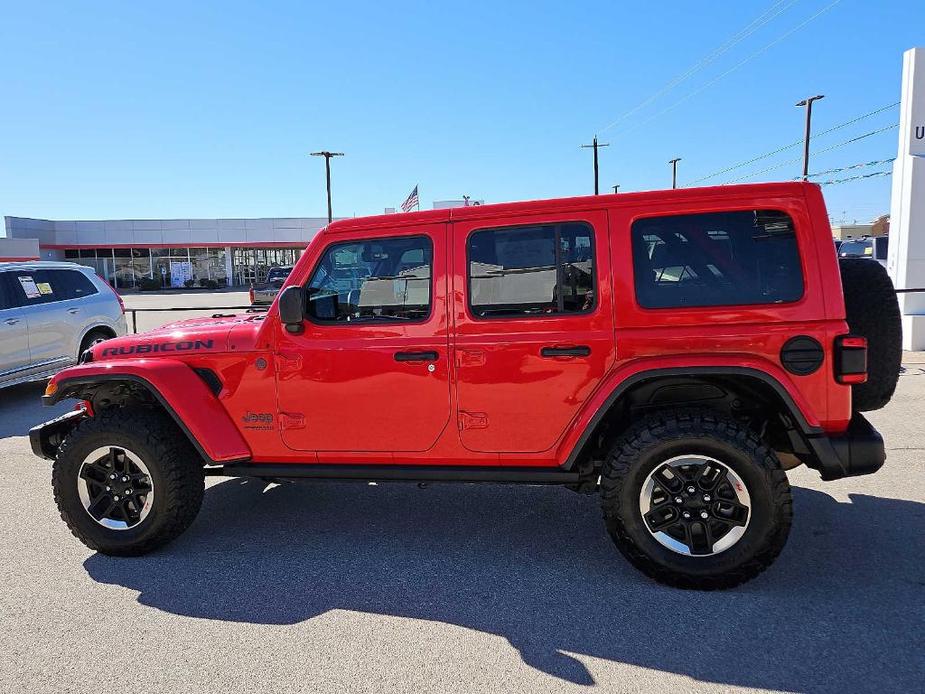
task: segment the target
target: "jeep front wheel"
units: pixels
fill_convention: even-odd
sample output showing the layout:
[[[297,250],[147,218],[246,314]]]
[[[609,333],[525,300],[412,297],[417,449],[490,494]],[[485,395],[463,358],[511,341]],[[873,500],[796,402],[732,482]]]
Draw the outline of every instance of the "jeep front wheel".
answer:
[[[126,556],[141,555],[168,543],[184,531],[196,517],[203,498],[204,478],[201,459],[172,421],[163,413],[150,408],[108,408],[81,422],[63,441],[53,466],[52,481],[55,499],[62,518],[75,536],[89,548],[105,554]]]
[[[668,412],[649,416],[622,436],[612,448],[603,467],[601,478],[602,505],[607,529],[618,548],[632,564],[657,581],[681,588],[715,589],[733,587],[756,576],[772,563],[786,543],[792,516],[792,504],[788,481],[772,451],[765,446],[754,432],[730,418],[706,412]]]

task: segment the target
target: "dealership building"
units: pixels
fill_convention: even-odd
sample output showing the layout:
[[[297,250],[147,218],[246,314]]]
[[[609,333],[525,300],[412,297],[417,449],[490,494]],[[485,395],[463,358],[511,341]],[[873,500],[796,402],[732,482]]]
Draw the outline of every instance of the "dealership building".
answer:
[[[0,238],[0,260],[65,260],[93,267],[98,274],[117,289],[128,289],[138,286],[144,279],[160,281],[163,286],[182,286],[190,280],[197,286],[212,279],[221,286],[245,286],[263,281],[270,267],[293,265],[309,241],[328,222],[326,218],[191,219],[143,220],[64,221],[5,216],[5,238]]]
[[[94,268],[99,275],[117,289],[130,289],[139,286],[144,280],[157,281],[164,287],[181,287],[190,281],[198,287],[212,279],[220,286],[242,287],[263,282],[270,268],[292,266],[308,243],[327,222],[327,217],[304,218],[200,219],[65,221],[5,216],[5,237],[0,237],[0,261],[60,260],[78,263]],[[485,204],[482,200],[436,200],[432,207],[439,209]],[[385,213],[394,213],[395,209],[387,208]]]

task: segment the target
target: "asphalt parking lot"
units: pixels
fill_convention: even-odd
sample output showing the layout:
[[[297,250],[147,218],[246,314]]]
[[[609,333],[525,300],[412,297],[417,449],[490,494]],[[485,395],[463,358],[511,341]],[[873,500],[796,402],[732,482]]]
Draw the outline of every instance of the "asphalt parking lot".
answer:
[[[31,455],[26,435],[29,427],[67,408],[42,409],[40,383],[0,391],[0,654],[0,692],[361,692],[714,691],[718,690],[849,691],[919,691],[925,674],[925,427],[925,365],[909,364],[893,403],[870,417],[886,436],[890,459],[877,475],[825,484],[804,468],[792,473],[796,517],[788,545],[771,570],[737,590],[715,593],[688,592],[657,586],[620,558],[604,533],[596,499],[555,488],[526,487],[324,483],[271,486],[252,481],[213,480],[193,527],[172,546],[140,559],[115,559],[90,552],[69,535],[52,504],[49,464]]]

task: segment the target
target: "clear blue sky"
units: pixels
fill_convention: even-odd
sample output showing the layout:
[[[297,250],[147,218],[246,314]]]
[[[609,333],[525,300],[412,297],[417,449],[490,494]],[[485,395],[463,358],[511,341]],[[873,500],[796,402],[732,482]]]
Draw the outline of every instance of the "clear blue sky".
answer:
[[[806,95],[825,93],[814,114],[817,132],[899,99],[901,52],[925,41],[925,4],[920,0],[842,0],[795,32],[786,34],[831,4],[832,0],[629,3],[495,2],[460,3],[302,2],[87,2],[4,2],[0,40],[0,214],[55,218],[321,216],[325,213],[323,164],[306,153],[323,147],[348,153],[334,163],[335,215],[372,214],[399,203],[418,182],[423,205],[466,194],[492,201],[553,197],[591,192],[591,154],[578,148],[596,133],[612,145],[601,153],[602,186],[618,183],[627,191],[670,186],[669,159],[679,155],[681,184],[801,139],[803,113],[792,105]],[[889,209],[889,177],[825,187],[831,216],[866,219]],[[814,171],[896,156],[896,129],[816,157]],[[671,90],[606,130],[608,126],[714,51],[773,6],[785,10]],[[819,150],[898,121],[896,108],[816,140]],[[720,183],[801,155],[798,147],[709,181]],[[750,180],[787,179],[800,173],[796,162]],[[833,178],[882,169],[888,165],[828,176]]]

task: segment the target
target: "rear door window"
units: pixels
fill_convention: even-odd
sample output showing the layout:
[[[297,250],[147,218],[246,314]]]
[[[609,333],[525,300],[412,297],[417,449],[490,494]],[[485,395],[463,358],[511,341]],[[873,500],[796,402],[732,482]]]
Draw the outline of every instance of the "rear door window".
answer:
[[[7,272],[7,289],[11,303],[15,306],[26,306],[51,303],[98,294],[98,290],[89,278],[80,271],[61,269],[42,269],[33,271],[20,270]]]
[[[52,290],[46,285],[45,278],[37,271],[16,270],[7,273],[7,286],[10,292],[10,298],[14,306],[28,306],[49,303]]]
[[[4,272],[0,272],[0,310],[13,308],[15,305],[12,300],[10,289],[8,288],[7,283],[10,273]]]
[[[467,246],[469,283],[469,306],[476,318],[506,318],[579,313],[593,309],[595,300],[593,229],[585,222],[566,223],[478,230],[470,235]]]
[[[645,218],[635,221],[631,230],[637,302],[644,308],[672,308],[797,302],[803,296],[804,282],[793,221],[786,213],[770,210],[757,210]]]

